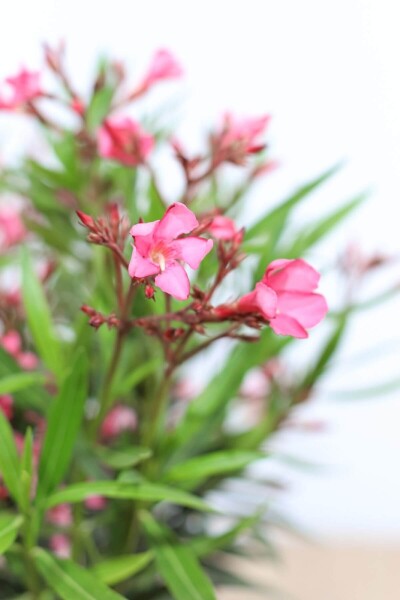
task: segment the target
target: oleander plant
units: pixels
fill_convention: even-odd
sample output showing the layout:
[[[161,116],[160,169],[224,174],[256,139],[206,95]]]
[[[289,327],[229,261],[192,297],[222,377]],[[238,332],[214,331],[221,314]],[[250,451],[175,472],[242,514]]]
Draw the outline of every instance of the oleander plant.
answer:
[[[0,176],[0,599],[65,600],[213,600],[221,584],[251,585],[230,567],[228,555],[271,556],[270,530],[283,521],[270,508],[270,498],[276,495],[277,482],[252,473],[253,464],[266,464],[275,456],[271,442],[278,430],[294,425],[292,410],[310,398],[336,353],[357,303],[359,281],[385,261],[381,256],[364,257],[352,250],[320,266],[327,272],[335,271],[343,291],[343,302],[330,312],[325,298],[318,290],[320,274],[306,259],[311,250],[364,200],[362,194],[322,217],[296,228],[295,210],[337,171],[333,167],[272,208],[266,203],[263,215],[251,223],[254,184],[276,167],[264,143],[269,117],[241,118],[227,112],[205,137],[202,150],[190,153],[169,128],[167,113],[143,114],[143,107],[164,81],[181,78],[183,68],[167,49],[156,52],[146,72],[132,85],[121,62],[100,60],[87,95],[77,90],[65,67],[63,45],[44,48],[44,65],[38,72],[24,68],[0,84],[0,116],[10,129],[19,118],[35,124],[37,144],[9,164],[1,162]],[[310,331],[323,320],[312,358],[299,371],[285,361],[289,346],[301,353]],[[164,194],[164,180],[172,171],[180,182],[174,197]],[[231,499],[231,482],[240,482],[245,492],[239,504]],[[246,504],[246,495],[257,498],[256,506]],[[169,166],[162,169],[157,166],[161,154]]]

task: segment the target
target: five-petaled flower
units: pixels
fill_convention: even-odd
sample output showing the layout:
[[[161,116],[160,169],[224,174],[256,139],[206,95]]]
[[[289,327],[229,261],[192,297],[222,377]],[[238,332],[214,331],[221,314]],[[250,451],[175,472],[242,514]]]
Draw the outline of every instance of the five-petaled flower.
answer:
[[[182,237],[195,229],[199,224],[194,213],[181,203],[175,203],[168,208],[162,219],[148,223],[140,223],[132,227],[130,232],[134,240],[133,254],[129,266],[129,273],[132,278],[145,278],[155,276],[155,283],[161,290],[179,300],[184,300],[189,297],[190,285],[186,271],[180,263],[187,263],[192,269],[197,269],[203,259],[210,251],[214,241],[195,236]]]
[[[105,120],[98,132],[98,144],[99,154],[103,157],[113,159],[127,166],[135,166],[139,164],[143,164],[154,147],[154,140],[153,136],[143,131],[140,124],[128,117],[113,117]]]

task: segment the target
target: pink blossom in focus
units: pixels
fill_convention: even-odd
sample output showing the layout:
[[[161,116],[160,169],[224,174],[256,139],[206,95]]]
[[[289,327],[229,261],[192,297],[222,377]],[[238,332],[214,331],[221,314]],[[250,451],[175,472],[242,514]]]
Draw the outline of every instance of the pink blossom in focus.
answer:
[[[7,95],[0,98],[0,108],[12,110],[43,95],[40,83],[41,72],[32,71],[22,68],[18,74],[14,76],[6,78]]]
[[[46,516],[47,521],[52,524],[61,527],[69,527],[72,523],[72,512],[71,505],[65,503],[56,506],[47,511]]]
[[[12,396],[8,394],[3,394],[5,395],[0,395],[0,410],[5,416],[8,420],[12,419],[13,415],[13,400]]]
[[[179,261],[186,263],[193,269],[197,269],[203,259],[212,249],[213,241],[198,237],[179,237],[185,234],[189,233],[198,226],[197,217],[184,204],[176,203],[168,208],[162,219],[148,223],[140,223],[132,227],[130,232],[134,239],[134,246],[131,260],[129,266],[129,273],[132,278],[143,278],[155,276],[155,283],[161,290],[179,300],[184,300],[189,297],[190,289],[190,283],[185,270]]]
[[[234,221],[228,217],[224,215],[216,215],[212,220],[211,224],[208,226],[207,231],[216,239],[226,241],[234,240],[240,233],[237,229]]]
[[[101,434],[104,439],[111,439],[116,437],[121,433],[125,431],[134,431],[137,426],[137,416],[135,411],[130,407],[122,405],[116,405],[106,416],[101,427]]]
[[[129,117],[117,117],[105,120],[98,132],[98,145],[99,153],[102,157],[113,159],[128,166],[134,166],[144,163],[154,146],[154,137],[143,131],[140,125]]]
[[[21,242],[27,236],[27,232],[19,212],[13,209],[4,207],[0,207],[0,249],[6,249]]]
[[[322,320],[328,311],[328,307],[324,296],[315,292],[320,279],[320,274],[310,265],[302,259],[279,259],[272,262],[268,267],[263,278],[261,285],[265,286],[274,291],[277,298],[277,308],[275,317],[270,320],[270,326],[277,334],[288,335],[299,338],[304,338],[308,337],[307,329],[315,326]]]
[[[50,537],[49,544],[50,548],[55,555],[60,558],[66,559],[71,557],[72,549],[71,541],[66,535],[62,534],[56,534]]]
[[[148,70],[139,88],[144,91],[154,84],[162,80],[182,77],[183,71],[181,66],[168,49],[159,49],[154,55],[149,65]]]
[[[86,498],[84,503],[87,509],[94,511],[97,511],[104,510],[107,504],[107,500],[103,496],[95,495],[87,498]]]

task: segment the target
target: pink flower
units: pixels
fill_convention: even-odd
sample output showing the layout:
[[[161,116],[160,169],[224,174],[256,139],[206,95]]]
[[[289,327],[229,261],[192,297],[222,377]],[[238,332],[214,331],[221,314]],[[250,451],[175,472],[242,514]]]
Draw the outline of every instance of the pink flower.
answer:
[[[235,117],[228,112],[224,118],[222,130],[213,139],[213,148],[218,162],[227,161],[237,164],[244,164],[247,155],[258,152],[266,146],[258,140],[259,137],[265,130],[270,118],[268,115],[260,117],[240,118]]]
[[[27,236],[27,232],[19,214],[16,210],[10,208],[0,207],[0,249],[6,249],[22,241]]]
[[[5,416],[9,421],[13,416],[13,400],[12,396],[8,394],[3,394],[5,395],[0,395],[0,410]]]
[[[143,91],[149,88],[153,84],[166,79],[178,78],[182,76],[183,70],[181,66],[172,54],[166,49],[159,49],[154,55],[151,61],[146,74],[140,87]]]
[[[71,557],[72,547],[70,539],[66,535],[62,534],[56,534],[50,537],[49,544],[50,548],[57,557],[61,558],[66,559]]]
[[[87,509],[94,511],[98,511],[103,510],[106,506],[107,505],[107,501],[103,496],[95,495],[87,498],[86,498],[84,503]]]
[[[54,507],[47,511],[46,516],[47,521],[52,524],[61,527],[69,527],[72,523],[72,510],[70,504],[61,504]]]
[[[180,237],[184,234],[189,233],[199,225],[196,216],[184,204],[176,203],[169,207],[161,220],[148,223],[140,223],[132,227],[130,232],[134,239],[135,244],[129,267],[129,273],[132,278],[145,278],[155,275],[155,283],[161,290],[179,300],[184,300],[189,297],[190,289],[190,283],[185,270],[179,261],[186,263],[193,269],[197,269],[203,259],[212,249],[213,241],[198,237]]]
[[[223,215],[216,215],[207,229],[215,239],[226,241],[234,240],[240,232],[237,230],[236,225],[234,221],[228,217]]]
[[[26,352],[22,351],[22,344],[20,334],[15,330],[10,330],[0,338],[0,344],[18,363],[23,370],[32,370],[36,368],[39,362],[37,356],[31,352]]]
[[[308,337],[307,329],[315,326],[322,320],[328,311],[328,307],[324,296],[315,292],[320,279],[320,274],[303,259],[280,259],[272,262],[268,267],[263,278],[261,285],[267,287],[275,292],[277,300],[276,315],[270,321],[270,325],[276,334],[289,335],[299,338],[304,338]]]
[[[130,407],[122,405],[116,405],[106,416],[101,427],[101,434],[104,439],[111,439],[116,437],[121,433],[125,431],[134,431],[137,426],[137,416],[135,411]]]
[[[99,130],[98,135],[98,144],[99,152],[102,157],[116,160],[128,166],[134,166],[144,163],[147,157],[153,148],[154,144],[154,138],[149,134],[145,133],[137,122],[128,117],[116,117],[105,121]]]
[[[10,109],[14,109],[43,95],[40,83],[41,72],[32,71],[22,68],[18,74],[12,77],[5,78],[6,84],[8,88],[8,93],[6,97],[0,100],[0,108]]]

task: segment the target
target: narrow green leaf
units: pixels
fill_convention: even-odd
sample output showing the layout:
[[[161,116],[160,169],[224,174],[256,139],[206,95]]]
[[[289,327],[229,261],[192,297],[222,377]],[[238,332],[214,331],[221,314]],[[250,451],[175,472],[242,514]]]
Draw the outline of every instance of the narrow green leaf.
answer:
[[[153,552],[149,551],[133,555],[121,556],[104,561],[94,566],[93,573],[104,583],[110,585],[114,585],[124,581],[144,569],[154,558]]]
[[[28,249],[24,249],[22,264],[23,270],[23,276],[22,287],[24,303],[25,308],[30,331],[32,335],[37,351],[45,364],[56,376],[58,380],[61,380],[63,373],[63,364],[60,344],[57,338],[54,330],[50,312],[44,292],[34,270],[33,265],[27,250]]]
[[[161,527],[148,513],[141,513],[141,519],[154,552],[157,566],[164,581],[170,592],[176,600],[217,600],[212,585],[193,552],[188,545],[183,545],[172,539],[172,535],[165,527]]]
[[[25,435],[20,467],[21,489],[21,507],[26,513],[29,509],[31,501],[32,473],[33,473],[33,435],[32,430],[29,426]]]
[[[84,569],[72,561],[56,559],[52,555],[40,548],[35,548],[33,552],[36,565],[43,578],[52,589],[64,600],[123,600],[123,596],[110,589],[93,574],[89,571]]]
[[[140,500],[150,502],[159,502],[163,501],[204,511],[211,511],[210,507],[201,499],[193,495],[177,489],[161,485],[149,483],[139,483],[135,484],[112,481],[94,481],[74,484],[54,493],[48,497],[45,503],[46,508],[50,508],[59,504],[66,503],[75,503],[80,502],[94,495],[100,495],[108,498]]]
[[[177,465],[167,472],[165,476],[166,481],[174,482],[185,481],[200,480],[212,476],[230,473],[241,470],[258,459],[265,457],[265,453],[253,451],[231,450],[229,451],[220,451],[193,458],[183,463]]]
[[[88,368],[87,359],[83,351],[78,351],[69,373],[64,380],[58,395],[51,407],[39,465],[39,480],[37,494],[39,498],[51,492],[62,480],[68,468],[76,440],[81,424],[84,412],[84,406],[87,395],[87,372]]]
[[[14,393],[31,387],[37,385],[42,385],[46,381],[46,377],[42,373],[26,372],[22,372],[9,375],[5,377],[0,380],[0,394],[5,394]]]
[[[91,100],[87,111],[86,118],[87,125],[89,130],[93,131],[100,125],[107,115],[109,111],[114,93],[114,89],[110,86],[105,86],[95,93]]]
[[[222,534],[217,536],[212,537],[206,536],[195,538],[190,542],[190,546],[197,556],[201,557],[206,556],[221,549],[231,546],[232,544],[241,533],[251,528],[257,523],[259,523],[263,513],[261,511],[254,515],[249,517],[245,517],[241,519],[231,528]]]
[[[349,201],[339,208],[335,210],[327,216],[323,217],[320,221],[308,228],[294,237],[295,240],[292,246],[282,251],[282,255],[288,258],[296,258],[302,255],[319,241],[326,236],[357,208],[366,200],[368,194],[361,194]]]
[[[130,447],[123,450],[115,450],[103,447],[98,447],[96,451],[101,461],[107,465],[115,469],[127,469],[146,460],[152,456],[152,452],[149,448],[141,447]]]
[[[159,368],[161,362],[157,359],[152,359],[142,364],[132,371],[129,375],[117,382],[114,387],[114,393],[119,396],[128,394],[140,383]]]
[[[4,554],[8,549],[14,542],[17,536],[19,530],[23,522],[23,518],[24,517],[7,513],[0,513],[0,555]]]
[[[16,502],[20,502],[20,492],[21,494],[19,475],[20,469],[19,464],[19,460],[11,426],[0,409],[0,473],[9,492]]]

